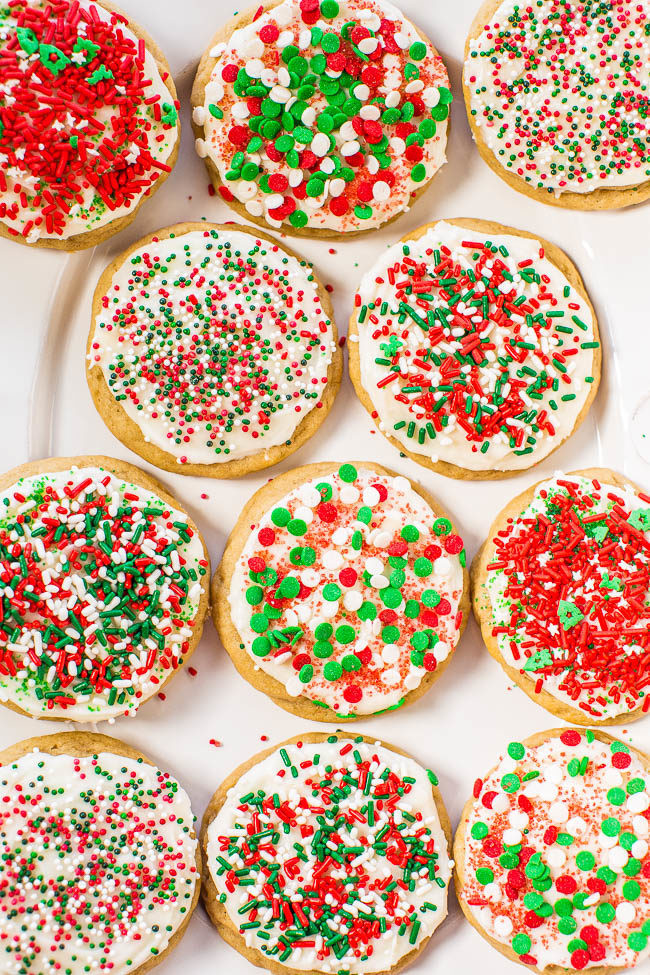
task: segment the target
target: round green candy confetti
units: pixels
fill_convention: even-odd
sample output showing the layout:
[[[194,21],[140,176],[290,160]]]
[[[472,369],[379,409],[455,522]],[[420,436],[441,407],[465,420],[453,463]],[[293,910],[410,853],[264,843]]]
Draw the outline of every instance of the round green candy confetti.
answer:
[[[435,608],[440,603],[441,599],[440,595],[434,590],[425,590],[422,594],[421,599],[424,606],[431,608]]]
[[[291,519],[291,515],[287,508],[280,507],[273,510],[271,514],[271,522],[278,527],[283,527],[287,525]]]
[[[344,464],[339,469],[339,475],[342,480],[347,483],[352,483],[358,478],[358,473],[355,467],[350,464]]]
[[[298,595],[300,591],[300,583],[297,578],[290,576],[286,576],[282,581],[279,588],[279,592],[282,597],[292,599]]]
[[[354,641],[356,633],[353,627],[346,624],[340,624],[336,630],[336,638],[339,643],[346,645]]]
[[[317,625],[315,629],[314,634],[317,640],[328,640],[332,636],[333,632],[333,625],[327,622],[324,622]]]
[[[305,684],[310,682],[313,677],[314,671],[312,664],[306,664],[299,670],[298,676],[300,681]]]
[[[410,57],[415,61],[420,61],[425,58],[427,51],[426,45],[420,41],[416,41],[410,46],[409,53]]]
[[[402,539],[408,543],[413,543],[417,541],[420,536],[420,532],[415,526],[411,525],[407,525],[402,528],[400,534]]]
[[[619,845],[629,852],[636,841],[637,837],[633,833],[629,832],[622,832],[619,837]]]
[[[514,952],[519,955],[524,955],[529,952],[532,944],[531,939],[526,933],[518,933],[512,940],[511,945]]]
[[[331,484],[327,482],[319,482],[316,486],[316,490],[320,493],[322,501],[327,501],[331,500],[333,492],[333,488]]]
[[[648,938],[645,934],[640,931],[629,933],[627,941],[630,948],[637,952],[643,951],[646,947]]]
[[[561,917],[557,924],[558,930],[561,934],[568,935],[573,933],[577,928],[577,923],[575,919],[567,916],[568,917]]]
[[[644,791],[646,786],[644,780],[637,777],[629,780],[626,787],[626,791],[631,795],[640,792]]]
[[[476,822],[471,828],[471,835],[473,839],[479,840],[484,839],[488,835],[489,831],[487,824],[483,822]]]
[[[607,836],[615,836],[620,832],[621,826],[620,822],[616,818],[608,817],[601,825],[602,832]]]
[[[612,922],[616,915],[614,907],[609,902],[605,902],[598,905],[596,909],[596,917],[599,922],[604,924],[608,924]]]
[[[420,611],[420,607],[419,603],[415,600],[409,599],[406,603],[404,609],[404,613],[407,618],[412,619],[416,619],[419,615]]]
[[[371,206],[364,204],[357,204],[354,208],[354,212],[356,216],[360,219],[368,219],[373,215],[373,210]]]
[[[433,570],[433,563],[427,558],[421,557],[416,559],[413,566],[413,570],[416,576],[423,578],[431,574]]]
[[[317,129],[321,132],[328,134],[334,129],[334,121],[331,115],[324,112],[318,118],[316,124]]]
[[[301,536],[307,533],[307,525],[305,521],[301,519],[292,519],[286,526],[289,533],[295,536]]]
[[[633,877],[637,875],[640,871],[642,867],[641,861],[634,857],[630,857],[628,861],[623,868],[623,872],[626,876]]]
[[[346,654],[341,661],[343,669],[347,672],[356,672],[361,669],[362,663],[359,657],[355,654]]]
[[[395,609],[402,604],[403,598],[401,592],[397,589],[393,588],[389,586],[379,591],[381,599],[388,608]]]
[[[490,883],[494,880],[494,875],[493,871],[489,868],[485,867],[477,868],[476,874],[476,878],[479,883],[484,886]]]
[[[326,601],[333,602],[339,599],[341,595],[341,590],[337,583],[328,583],[323,588],[322,593],[323,597]]]
[[[441,122],[448,118],[449,110],[448,106],[441,102],[437,105],[431,109],[431,115],[432,119],[436,122]]]
[[[256,605],[263,601],[264,593],[262,588],[258,586],[251,586],[247,588],[245,595],[246,601],[249,605]]]
[[[323,667],[323,676],[330,681],[336,681],[342,676],[343,670],[341,664],[337,661],[330,661]]]
[[[374,604],[368,601],[364,601],[356,613],[360,620],[369,620],[371,621],[375,619],[377,615],[377,609]]]
[[[327,54],[335,53],[339,50],[340,44],[340,38],[334,33],[328,32],[323,35],[321,42],[321,49]]]
[[[616,874],[611,868],[607,866],[603,866],[598,869],[596,875],[599,879],[603,880],[608,886],[616,882],[617,878]]]
[[[519,776],[513,773],[510,773],[503,776],[501,780],[501,786],[504,791],[508,793],[514,793],[520,788],[521,782]]]
[[[623,884],[622,891],[624,898],[629,901],[636,900],[640,895],[641,889],[639,883],[634,880],[628,880]]]
[[[311,178],[306,182],[305,191],[308,197],[318,197],[323,191],[323,182],[319,179]]]
[[[576,864],[580,870],[589,871],[595,866],[595,857],[590,851],[580,851],[576,858]]]
[[[559,917],[570,917],[573,913],[574,907],[572,901],[566,897],[562,897],[555,902],[554,909],[556,913]]]
[[[251,617],[250,626],[253,631],[257,633],[262,633],[268,629],[269,623],[267,616],[263,613],[256,613]]]
[[[253,640],[251,648],[254,655],[259,657],[263,657],[267,655],[271,649],[270,641],[266,637],[258,636]]]
[[[424,651],[420,650],[412,650],[410,654],[410,660],[415,667],[422,667],[424,662]]]
[[[300,228],[305,226],[308,220],[308,216],[304,211],[298,210],[294,210],[289,216],[289,220],[291,224],[295,227]]]
[[[433,525],[433,529],[434,533],[438,536],[446,535],[450,533],[452,529],[452,524],[448,519],[444,518],[437,518]]]
[[[421,631],[417,631],[410,637],[410,643],[416,651],[422,651],[428,649],[429,641],[427,634]]]
[[[248,162],[242,167],[241,174],[241,178],[246,181],[252,181],[256,178],[259,173],[259,167],[256,163]]]
[[[313,647],[313,652],[316,657],[320,659],[325,659],[329,657],[333,654],[333,646],[328,641],[317,641]]]
[[[262,100],[261,109],[263,115],[268,118],[276,118],[282,113],[282,106],[278,103],[271,100],[271,99],[266,98]]]
[[[390,586],[400,590],[406,579],[405,571],[401,568],[394,568],[389,577]]]
[[[275,147],[280,153],[285,153],[294,148],[295,140],[290,134],[284,134],[278,137],[275,142]]]
[[[383,627],[381,635],[384,643],[389,644],[396,644],[399,638],[400,632],[397,626],[392,625],[388,625]]]
[[[612,805],[621,806],[625,802],[626,796],[625,791],[617,787],[613,787],[607,793],[607,799]]]
[[[538,892],[530,892],[524,895],[524,904],[528,909],[536,910],[545,903],[544,899]]]
[[[575,938],[568,943],[567,948],[570,954],[576,951],[581,950],[587,950],[589,946],[585,940],[581,938]]]
[[[525,754],[525,748],[523,744],[515,741],[510,743],[507,748],[508,755],[514,760],[519,760],[523,758]]]
[[[422,163],[416,163],[411,170],[410,176],[412,181],[418,183],[422,182],[426,176],[426,166]]]
[[[339,12],[339,5],[337,0],[322,0],[320,7],[321,16],[325,19],[333,19]]]
[[[505,870],[515,869],[519,866],[520,860],[518,854],[511,852],[506,852],[499,857],[499,863]]]
[[[436,133],[436,123],[431,119],[426,119],[419,123],[418,130],[420,135],[425,139],[431,139]]]

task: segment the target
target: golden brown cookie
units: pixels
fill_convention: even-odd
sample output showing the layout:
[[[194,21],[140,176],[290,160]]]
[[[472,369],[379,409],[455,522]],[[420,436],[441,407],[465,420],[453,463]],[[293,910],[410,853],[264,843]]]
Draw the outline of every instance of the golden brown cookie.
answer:
[[[469,923],[500,953],[543,975],[562,975],[584,970],[602,975],[615,975],[634,966],[648,955],[644,905],[648,882],[648,794],[650,759],[644,753],[599,731],[557,728],[510,743],[499,764],[475,784],[474,796],[466,802],[454,840],[455,884],[459,903]]]
[[[488,650],[512,680],[534,701],[561,719],[583,725],[616,725],[640,717],[646,709],[649,572],[646,534],[650,526],[650,498],[626,478],[608,469],[594,468],[546,478],[511,501],[495,519],[487,539],[472,566],[473,609]]]
[[[86,374],[93,401],[111,432],[133,451],[159,468],[180,474],[232,479],[275,464],[302,446],[324,422],[340,386],[342,359],[330,296],[307,262],[266,233],[232,224],[181,223],[156,232],[133,244],[105,269],[96,287],[87,349]]]
[[[71,251],[93,247],[129,226],[143,202],[157,190],[176,164],[180,142],[179,103],[167,60],[149,34],[108,0],[62,0],[55,19],[44,0],[23,0],[0,16],[0,28],[5,27],[0,82],[21,80],[12,90],[15,98],[3,108],[3,124],[0,128],[0,151],[5,162],[0,173],[0,236],[29,245]],[[46,101],[50,109],[44,129],[42,112],[35,111]]]
[[[181,940],[199,898],[202,861],[189,799],[176,781],[137,750],[112,737],[75,731],[28,739],[0,752],[0,775],[3,804],[0,812],[5,852],[0,863],[0,881],[6,895],[0,908],[7,963],[20,966],[22,958],[33,958],[34,947],[41,952],[43,974],[54,970],[54,950],[58,967],[77,975],[107,962],[113,971],[144,975],[165,958]],[[30,919],[35,913],[47,919],[47,926],[34,935]],[[23,851],[30,863],[30,884],[25,886]],[[101,927],[101,944],[97,944],[98,923]],[[69,933],[72,916],[75,923],[72,937]]]
[[[0,681],[0,702],[22,714],[58,720],[95,721],[135,712],[144,701],[160,692],[178,669],[186,663],[199,642],[208,605],[209,558],[199,531],[182,507],[158,482],[135,466],[103,455],[44,459],[19,466],[0,477],[3,516],[0,525],[0,566],[19,581],[11,595],[3,594],[2,648],[4,652]]]
[[[193,123],[198,154],[204,159],[214,187],[229,206],[248,221],[299,236],[322,237],[366,233],[398,217],[412,205],[444,162],[451,94],[446,69],[433,44],[414,25],[378,0],[348,0],[343,10],[335,0],[266,0],[233,17],[218,31],[201,60],[192,93]]]
[[[533,234],[489,221],[474,219],[437,220],[406,235],[382,255],[361,279],[349,325],[349,372],[359,398],[388,442],[420,465],[450,477],[477,480],[492,480],[512,476],[544,460],[578,428],[589,410],[600,381],[602,356],[596,315],[577,268],[559,247]],[[511,279],[514,297],[504,305],[503,295]],[[472,277],[489,285],[477,292]]]
[[[400,749],[374,738],[338,731],[335,735],[309,732],[261,752],[235,770],[220,786],[205,812],[200,837],[203,854],[203,900],[211,919],[222,937],[253,964],[280,975],[323,972],[323,960],[336,965],[332,952],[347,972],[356,973],[360,967],[345,937],[344,918],[352,919],[352,927],[370,925],[372,921],[355,921],[347,912],[338,920],[338,908],[348,900],[336,894],[348,889],[341,880],[342,863],[346,874],[354,875],[359,842],[366,838],[368,853],[355,886],[359,919],[369,912],[379,915],[388,937],[379,932],[379,925],[365,928],[363,943],[372,945],[374,965],[366,971],[392,973],[402,971],[418,957],[447,913],[447,886],[450,876],[451,828],[434,773],[426,770]],[[254,916],[237,908],[240,901],[249,901],[254,890],[245,886],[230,888],[230,905],[225,885],[226,865],[235,854],[236,836],[227,848],[216,837],[232,833],[233,818],[251,823],[252,832],[274,834],[264,840],[264,859],[282,866],[269,877],[266,900],[256,908],[256,920],[268,919],[269,940],[255,939],[255,930],[242,927],[243,920]],[[408,868],[419,875],[417,892],[407,896],[421,907],[400,926],[401,887],[396,885],[394,895],[381,900],[369,891],[374,877],[401,879]],[[270,954],[281,932],[271,918],[290,919],[291,928],[298,924],[307,929],[302,939],[300,967],[291,964],[291,951],[280,941],[280,954]],[[340,849],[335,860],[324,843],[333,830],[318,798],[332,794],[332,777],[324,769],[331,764],[336,771],[335,801],[342,815],[333,841]],[[393,838],[402,850],[421,850],[422,859],[406,864],[392,844]],[[268,796],[261,805],[241,801],[240,793],[250,797],[261,788]],[[395,827],[401,805],[397,788],[405,787],[405,813],[399,832]],[[333,917],[326,921],[317,909],[326,893]],[[303,885],[310,893],[299,902],[290,898],[295,884]],[[319,953],[310,949],[320,934],[331,944]],[[376,756],[377,775],[372,782],[366,772]],[[423,814],[422,827],[415,832],[412,815]],[[330,942],[331,923],[344,937]],[[348,773],[338,789],[339,771]],[[304,802],[297,817],[297,794]],[[430,874],[422,864],[436,864]],[[393,773],[380,780],[387,767]]]
[[[582,13],[576,6],[564,9],[570,14],[568,24],[565,15],[552,32],[533,15],[523,24],[503,0],[484,0],[471,26],[465,46],[463,89],[468,120],[480,155],[497,175],[516,190],[545,204],[580,210],[616,209],[642,202],[650,198],[650,160],[647,119],[634,92],[648,72],[648,51],[631,60],[624,52],[637,47],[639,31],[648,30],[648,14],[631,2],[615,5],[609,2]],[[497,12],[500,20],[497,36],[502,50],[508,51],[508,64],[504,71],[497,54],[490,58],[490,76],[477,81],[482,59],[470,56],[472,51],[494,49],[486,40],[478,42],[485,29],[496,21]],[[623,169],[630,177],[628,186],[615,180],[605,187],[599,175],[614,155],[629,162]],[[513,166],[506,168],[485,137],[486,128],[504,142],[499,150]],[[575,192],[576,179],[564,178],[570,168],[583,183],[595,178],[596,187],[589,192]],[[538,18],[546,18],[553,8],[550,0],[543,0],[534,12]],[[609,65],[613,58],[621,58],[623,69],[612,84]],[[525,44],[526,31],[534,31],[545,43]],[[616,38],[608,32],[612,12],[617,18]],[[540,120],[553,122],[539,139]],[[505,141],[505,131],[516,131],[517,139]],[[549,162],[566,168],[551,173]],[[512,65],[513,58],[516,65],[524,64],[526,71],[518,72]],[[543,148],[540,165],[535,162],[540,144]],[[481,88],[481,100],[476,97],[477,85]],[[492,86],[499,84],[498,95]]]
[[[468,582],[463,541],[438,503],[422,487],[376,464],[364,461],[353,464],[318,463],[281,474],[260,489],[243,509],[212,582],[213,617],[224,646],[242,677],[285,709],[309,720],[328,721],[359,718],[396,709],[419,699],[448,665],[465,625],[469,607]]]

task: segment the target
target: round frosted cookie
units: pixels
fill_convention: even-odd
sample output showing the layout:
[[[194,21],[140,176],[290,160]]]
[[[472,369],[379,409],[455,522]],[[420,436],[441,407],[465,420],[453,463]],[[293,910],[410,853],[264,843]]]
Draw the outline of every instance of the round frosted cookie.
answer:
[[[164,181],[177,160],[180,132],[176,92],[167,61],[150,36],[111,3],[92,0],[15,0],[0,9],[0,234],[23,243],[72,251],[95,245],[125,228],[133,219],[142,202]]]
[[[105,456],[49,458],[22,465],[0,476],[0,578],[5,586],[0,596],[0,702],[21,713],[35,717],[84,722],[134,714],[141,704],[159,691],[191,655],[199,641],[208,605],[209,559],[200,534],[186,512],[154,479],[132,465]]]
[[[229,540],[212,585],[213,616],[223,643],[242,676],[283,708],[311,720],[331,721],[342,717],[357,718],[396,709],[419,698],[444,671],[462,634],[469,608],[465,545],[443,510],[429,494],[405,478],[368,461],[355,464],[318,463],[299,468],[276,477],[256,493],[243,510]]]
[[[597,975],[611,975],[632,967],[650,954],[650,858],[648,854],[650,760],[645,754],[596,730],[554,729],[511,743],[498,765],[475,783],[473,794],[465,806],[454,842],[455,886],[461,908],[471,925],[502,954],[536,972],[561,975],[585,969]]]
[[[172,776],[162,771],[140,753],[117,739],[89,733],[67,733],[28,739],[0,753],[0,890],[0,956],[3,975],[83,975],[91,971],[143,975],[165,959],[182,937],[199,898],[201,859],[189,797]]]
[[[131,246],[104,271],[95,290],[92,322],[87,345],[87,379],[95,405],[112,432],[126,445],[154,465],[173,472],[212,477],[234,477],[275,464],[304,444],[326,418],[340,385],[342,361],[330,298],[309,264],[265,234],[234,226],[186,223],[161,230]]]
[[[435,775],[396,747],[372,738],[339,733],[307,733],[259,753],[232,773],[213,796],[204,816],[201,832],[203,860],[203,901],[222,938],[254,964],[282,975],[326,973],[397,973],[418,956],[447,915],[447,895],[451,874],[451,829]]]
[[[601,353],[596,316],[577,269],[560,248],[531,234],[486,220],[439,220],[410,233],[382,254],[361,281],[349,327],[350,374],[359,398],[389,441],[414,461],[447,476],[477,479],[502,478],[537,464],[559,446],[582,422],[596,393],[600,377]]]
[[[650,87],[650,8],[646,0],[607,0],[583,3],[576,0],[540,0],[524,6],[515,0],[486,0],[478,11],[466,41],[463,86],[469,122],[481,156],[493,170],[514,189],[547,204],[584,210],[621,208],[650,198],[650,120],[647,112]]]
[[[623,723],[641,716],[650,704],[647,688],[650,683],[650,497],[625,478],[607,469],[592,469],[565,474],[557,473],[518,496],[498,515],[472,568],[474,611],[488,649],[506,672],[532,699],[560,718],[579,724],[600,725]]]
[[[193,121],[198,155],[204,158],[214,186],[228,205],[248,220],[293,234],[326,237],[371,231],[407,210],[445,161],[449,109],[452,98],[446,68],[432,43],[387,0],[266,0],[231,19],[214,37],[200,64],[192,93]]]

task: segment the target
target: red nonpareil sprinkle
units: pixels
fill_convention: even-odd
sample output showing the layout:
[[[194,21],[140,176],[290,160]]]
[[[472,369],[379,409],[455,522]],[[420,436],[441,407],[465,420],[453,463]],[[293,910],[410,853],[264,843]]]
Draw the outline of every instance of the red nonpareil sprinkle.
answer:
[[[222,747],[222,742],[216,739],[212,738],[209,740],[209,744],[215,747]]]

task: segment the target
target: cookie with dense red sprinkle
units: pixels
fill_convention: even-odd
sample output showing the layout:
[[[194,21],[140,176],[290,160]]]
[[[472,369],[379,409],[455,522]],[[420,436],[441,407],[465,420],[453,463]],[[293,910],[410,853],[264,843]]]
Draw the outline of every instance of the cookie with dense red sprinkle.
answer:
[[[406,478],[370,462],[313,464],[282,474],[261,488],[246,505],[231,535],[212,584],[213,616],[224,646],[243,677],[285,709],[311,720],[355,719],[394,710],[418,699],[442,673],[451,659],[465,625],[469,607],[465,545],[449,518],[429,494]]]
[[[533,4],[521,4],[516,0],[485,0],[472,23],[464,50],[463,89],[469,123],[480,155],[495,173],[516,190],[545,204],[581,210],[616,209],[650,199],[650,117],[648,113],[648,86],[650,75],[650,8],[637,0],[606,0],[581,4],[572,0],[538,0]]]
[[[474,612],[488,650],[509,676],[533,700],[561,719],[584,725],[620,724],[640,717],[649,707],[650,589],[650,495],[624,477],[608,469],[595,468],[564,474],[560,472],[538,483],[509,503],[495,520],[472,569]]]
[[[268,235],[244,226],[183,223],[161,230],[135,243],[109,265],[98,282],[93,303],[93,317],[87,345],[86,376],[95,405],[111,431],[128,447],[157,467],[184,474],[224,478],[240,476],[275,464],[304,444],[324,422],[340,386],[342,359],[330,297],[309,263]]]
[[[447,914],[447,896],[452,866],[450,859],[451,829],[435,774],[396,747],[374,738],[338,731],[334,734],[307,733],[261,752],[235,770],[220,786],[207,808],[202,825],[203,878],[202,895],[209,916],[224,940],[254,964],[280,975],[307,973],[395,973],[404,969],[420,955]]]
[[[389,0],[266,0],[231,19],[213,39],[200,64],[192,95],[193,117],[197,153],[204,159],[214,186],[224,201],[247,220],[291,234],[323,237],[368,232],[406,212],[444,163],[451,97],[446,66],[429,40]]]
[[[5,584],[0,596],[0,703],[20,713],[39,718],[88,722],[135,714],[142,703],[159,693],[190,657],[199,641],[208,607],[209,558],[199,531],[179,503],[152,477],[130,464],[103,455],[44,459],[19,466],[0,477],[0,576]]]
[[[0,9],[0,138],[0,235],[26,244],[70,251],[91,247],[125,228],[134,218],[141,204],[161,185],[176,163],[180,141],[179,104],[167,60],[149,35],[111,3],[94,0],[15,0]]]
[[[650,758],[642,752],[599,731],[558,728],[510,742],[498,765],[474,783],[473,796],[466,802],[454,842],[455,884],[460,906],[471,925],[499,952],[533,971],[555,975],[585,971],[611,975],[632,968],[650,955],[648,905],[650,901],[649,815],[650,811]]]
[[[183,936],[198,901],[202,863],[189,797],[172,775],[162,771],[137,750],[114,738],[82,731],[27,739],[0,752],[0,833],[2,837],[0,923],[4,972],[49,975],[64,971],[72,975],[108,969],[116,975],[144,975],[169,955]]]
[[[421,465],[450,477],[485,480],[512,476],[542,461],[572,435],[585,417],[597,392],[601,370],[601,349],[596,315],[577,268],[559,247],[535,235],[490,221],[471,219],[440,220],[412,231],[382,254],[364,275],[356,294],[348,334],[350,374],[360,400],[381,431],[396,448]]]

